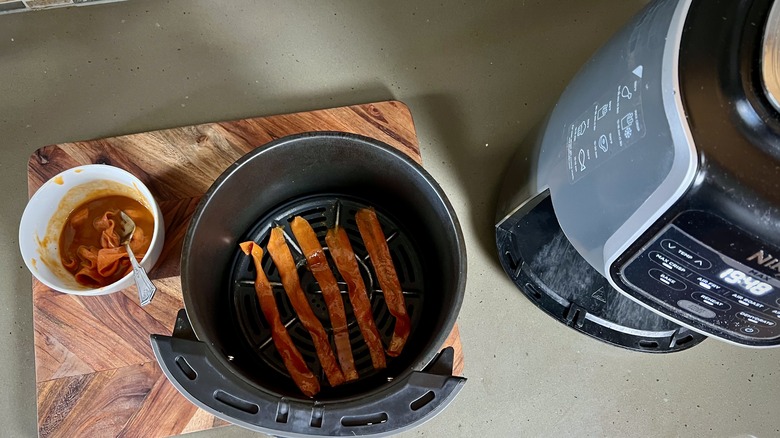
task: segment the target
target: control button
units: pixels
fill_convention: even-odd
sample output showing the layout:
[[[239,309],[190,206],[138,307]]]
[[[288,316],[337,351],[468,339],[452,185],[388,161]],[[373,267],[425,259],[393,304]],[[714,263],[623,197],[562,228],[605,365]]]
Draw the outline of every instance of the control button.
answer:
[[[693,266],[700,269],[707,270],[712,267],[712,263],[705,258],[697,254],[675,241],[670,239],[665,239],[660,243],[663,249],[687,262]]]
[[[748,321],[753,324],[768,327],[773,327],[777,324],[775,322],[770,320],[744,311],[741,311],[736,314],[741,318]]]
[[[698,284],[698,286],[709,291],[720,291],[724,288],[722,286],[705,277],[701,276],[696,276],[694,281]]]
[[[757,328],[749,326],[745,326],[745,327],[740,328],[740,332],[751,335],[757,334],[759,331]]]
[[[724,301],[722,300],[700,292],[694,292],[691,296],[695,300],[700,302],[713,309],[723,311],[730,309],[732,306]]]
[[[780,319],[780,310],[772,308],[767,308],[767,310],[770,314],[776,318]]]
[[[679,291],[685,290],[687,286],[677,277],[671,274],[662,271],[656,268],[653,268],[648,271],[649,275],[656,280],[661,283],[672,289]]]
[[[740,304],[746,307],[758,310],[762,310],[766,308],[766,305],[736,292],[731,292],[725,295],[735,300]]]
[[[651,251],[649,254],[650,259],[654,261],[670,271],[677,273],[685,277],[689,274],[689,270],[685,267],[679,263],[667,256],[659,252],[655,251]]]
[[[680,300],[676,303],[679,307],[701,317],[710,319],[716,316],[715,312],[702,306],[687,300]]]

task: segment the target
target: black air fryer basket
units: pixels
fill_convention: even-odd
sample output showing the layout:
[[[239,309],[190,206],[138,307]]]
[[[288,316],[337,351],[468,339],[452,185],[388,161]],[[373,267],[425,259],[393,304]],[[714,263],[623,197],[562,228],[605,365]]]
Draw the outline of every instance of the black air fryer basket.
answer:
[[[288,436],[322,436],[389,435],[412,427],[432,417],[452,400],[466,380],[452,375],[453,349],[440,350],[456,319],[464,294],[466,265],[463,239],[454,211],[438,185],[417,163],[378,140],[342,133],[309,133],[279,139],[244,156],[222,174],[205,195],[193,217],[184,242],[182,258],[182,286],[186,311],[180,311],[172,337],[155,335],[151,338],[156,357],[167,377],[182,394],[198,406],[230,422],[265,433]],[[299,322],[280,283],[279,275],[267,252],[261,263],[270,281],[283,322],[310,369],[318,376],[323,389],[312,399],[307,399],[295,386],[277,352],[255,296],[253,282],[256,274],[250,257],[243,255],[237,244],[250,239],[265,248],[272,226],[282,226],[297,265],[302,287],[314,312],[329,330],[330,324],[322,294],[288,228],[295,215],[308,219],[323,246],[326,230],[337,224],[345,229],[355,252],[369,295],[376,324],[386,346],[392,334],[395,321],[388,310],[354,220],[355,211],[364,207],[375,208],[388,243],[412,323],[412,331],[400,357],[388,358],[387,369],[374,370],[348,299],[344,299],[355,363],[361,378],[334,388],[327,385],[308,331]],[[344,297],[348,291],[337,270],[333,269]]]

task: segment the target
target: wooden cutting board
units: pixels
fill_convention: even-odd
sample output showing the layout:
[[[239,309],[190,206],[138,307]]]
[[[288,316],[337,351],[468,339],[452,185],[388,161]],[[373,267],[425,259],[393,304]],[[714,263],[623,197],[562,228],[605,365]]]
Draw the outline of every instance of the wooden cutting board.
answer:
[[[162,437],[223,426],[227,423],[196,407],[178,393],[163,375],[154,358],[149,339],[150,334],[171,334],[177,311],[183,307],[179,271],[181,245],[191,216],[201,196],[225,168],[249,151],[279,137],[307,131],[344,131],[372,137],[387,143],[421,163],[419,147],[411,114],[405,104],[398,100],[315,111],[189,126],[104,139],[46,146],[37,150],[28,161],[28,184],[30,196],[46,181],[63,170],[84,164],[103,163],[123,168],[140,178],[150,189],[162,209],[166,228],[166,240],[160,260],[150,275],[159,289],[151,305],[140,307],[135,286],[108,296],[82,297],[60,294],[33,279],[33,317],[39,437]],[[455,374],[462,374],[463,360],[458,329],[456,325],[445,344],[455,348]]]

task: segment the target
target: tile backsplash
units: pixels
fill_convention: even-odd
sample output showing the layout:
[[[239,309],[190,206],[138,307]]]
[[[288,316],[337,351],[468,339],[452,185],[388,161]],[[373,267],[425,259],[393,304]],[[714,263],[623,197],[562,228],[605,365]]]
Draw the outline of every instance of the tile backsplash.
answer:
[[[18,12],[47,9],[59,7],[76,6],[82,6],[96,4],[115,2],[125,0],[0,0],[0,14]]]

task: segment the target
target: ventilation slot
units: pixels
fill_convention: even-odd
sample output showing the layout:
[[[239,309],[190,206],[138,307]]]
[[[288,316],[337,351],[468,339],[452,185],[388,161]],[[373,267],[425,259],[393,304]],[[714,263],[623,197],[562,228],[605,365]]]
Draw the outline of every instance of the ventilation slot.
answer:
[[[567,310],[565,317],[568,324],[572,327],[580,328],[584,325],[585,319],[587,312],[586,310],[572,303]]]
[[[281,400],[278,405],[277,409],[276,420],[277,423],[287,423],[288,419],[289,411],[289,405],[285,400]]]
[[[197,374],[193,368],[189,364],[183,356],[178,356],[175,360],[175,362],[184,375],[190,380],[194,380],[197,378]]]
[[[526,283],[525,286],[526,290],[531,293],[534,299],[539,300],[542,298],[542,294],[540,293],[536,287],[529,283]]]
[[[657,349],[659,346],[658,342],[649,340],[640,340],[638,344],[640,348],[647,349]]]
[[[236,397],[221,390],[217,390],[214,394],[214,398],[218,401],[224,404],[233,408],[253,415],[259,413],[259,407],[255,404],[242,400]]]
[[[689,334],[681,338],[676,340],[676,345],[680,346],[685,344],[693,340],[693,336]]]
[[[348,427],[367,426],[384,423],[389,419],[388,415],[384,412],[380,412],[382,413],[377,413],[365,415],[352,416],[342,417],[341,422],[342,426]]]
[[[314,406],[312,409],[312,413],[311,417],[310,426],[316,428],[320,428],[322,427],[324,411],[323,407],[319,406]]]
[[[428,392],[411,403],[410,407],[413,411],[417,411],[425,406],[435,399],[435,395],[433,391],[428,391]]]

